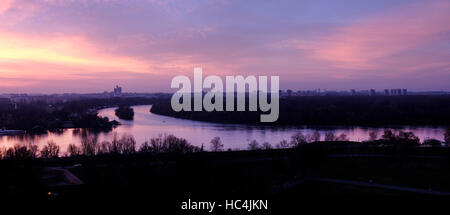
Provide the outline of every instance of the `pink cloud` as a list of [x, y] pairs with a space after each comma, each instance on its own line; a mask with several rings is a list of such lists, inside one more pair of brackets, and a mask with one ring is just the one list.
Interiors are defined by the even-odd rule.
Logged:
[[[356, 70], [389, 70], [399, 75], [405, 72], [415, 71], [421, 69], [430, 69], [440, 66], [448, 66], [449, 60], [449, 55], [445, 48], [440, 51], [427, 52], [422, 50], [417, 52], [420, 47], [429, 46], [444, 41], [448, 41], [448, 32], [450, 32], [450, 26], [448, 22], [450, 19], [450, 1], [436, 1], [431, 3], [425, 2], [410, 5], [402, 8], [377, 15], [340, 29], [335, 33], [306, 46], [307, 49], [311, 49], [313, 58], [317, 60], [329, 62], [334, 68]], [[298, 48], [305, 48], [300, 43]], [[403, 54], [406, 52], [411, 52], [408, 54]]]
[[14, 2], [14, 0], [2, 0], [4, 1], [0, 1], [0, 14], [1, 14], [6, 11], [10, 9], [12, 6]]

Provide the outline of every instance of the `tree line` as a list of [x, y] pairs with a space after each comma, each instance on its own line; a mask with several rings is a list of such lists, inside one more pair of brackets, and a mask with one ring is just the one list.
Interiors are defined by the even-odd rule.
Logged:
[[[264, 123], [264, 125], [296, 125], [325, 126], [341, 125], [342, 126], [375, 126], [398, 125], [427, 125], [450, 126], [450, 95], [439, 95], [426, 96], [413, 95], [409, 96], [334, 96], [288, 97], [280, 99], [280, 112], [278, 121], [271, 123]], [[194, 111], [187, 112], [187, 111], [176, 112], [172, 110], [170, 100], [163, 100], [152, 105], [151, 112], [157, 114], [187, 119], [223, 123], [252, 124], [260, 124], [260, 111], [238, 111], [230, 112], [224, 111], [220, 112]]]

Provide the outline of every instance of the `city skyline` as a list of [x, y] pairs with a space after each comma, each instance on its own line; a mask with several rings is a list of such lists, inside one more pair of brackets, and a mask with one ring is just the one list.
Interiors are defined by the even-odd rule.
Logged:
[[7, 0], [0, 3], [0, 93], [87, 93], [102, 92], [118, 85], [130, 92], [172, 92], [169, 81], [177, 75], [191, 76], [194, 67], [202, 66], [206, 75], [279, 75], [281, 89], [301, 89], [358, 90], [404, 88], [410, 91], [450, 91], [450, 25], [449, 2], [444, 0], [416, 1], [290, 1], [274, 2], [218, 0], [210, 1], [145, 0], [128, 2], [123, 1]]

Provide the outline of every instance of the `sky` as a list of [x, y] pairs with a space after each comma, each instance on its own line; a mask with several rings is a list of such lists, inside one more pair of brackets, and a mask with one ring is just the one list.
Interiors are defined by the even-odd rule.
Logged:
[[0, 5], [0, 93], [63, 93], [68, 92], [87, 93], [109, 91], [116, 85], [122, 86], [125, 92], [171, 92], [170, 85], [172, 78], [178, 75], [193, 76], [193, 67], [202, 67], [205, 75], [280, 76], [280, 89], [306, 90], [320, 88], [330, 90], [405, 88], [412, 91], [441, 90], [450, 91], [450, 0], [379, 0], [299, 0], [285, 1], [235, 0], [21, 0], [1, 0]]

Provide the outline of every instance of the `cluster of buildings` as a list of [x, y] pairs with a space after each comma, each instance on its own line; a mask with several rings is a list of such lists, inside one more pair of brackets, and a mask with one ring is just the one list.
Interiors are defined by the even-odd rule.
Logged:
[[302, 90], [294, 91], [289, 89], [285, 91], [281, 90], [279, 91], [279, 95], [283, 97], [296, 96], [312, 96], [329, 95], [326, 93], [333, 93], [330, 91], [323, 90], [319, 89], [307, 90]]
[[391, 96], [395, 95], [396, 96], [403, 95], [407, 95], [407, 89], [386, 89], [382, 92], [377, 93], [375, 89], [370, 89], [366, 91], [367, 90], [359, 91], [354, 90], [356, 89], [351, 89], [350, 91], [350, 95], [367, 95], [371, 96], [380, 95]]
[[336, 96], [374, 96], [378, 95], [393, 96], [399, 96], [408, 95], [408, 93], [407, 89], [386, 89], [383, 91], [376, 91], [375, 89], [363, 90], [359, 90], [351, 89], [348, 91], [328, 91], [325, 89], [303, 90], [295, 91], [289, 89], [285, 91], [281, 90], [280, 89], [279, 93], [281, 97], [300, 96], [331, 96], [329, 95]]
[[356, 89], [351, 89], [350, 91], [350, 95], [364, 95], [373, 96], [377, 95], [394, 96], [407, 95], [407, 89], [385, 89], [384, 91], [380, 92], [378, 92], [374, 89], [365, 90], [359, 91], [354, 90]]
[[384, 95], [407, 95], [407, 89], [385, 89], [384, 91]]

